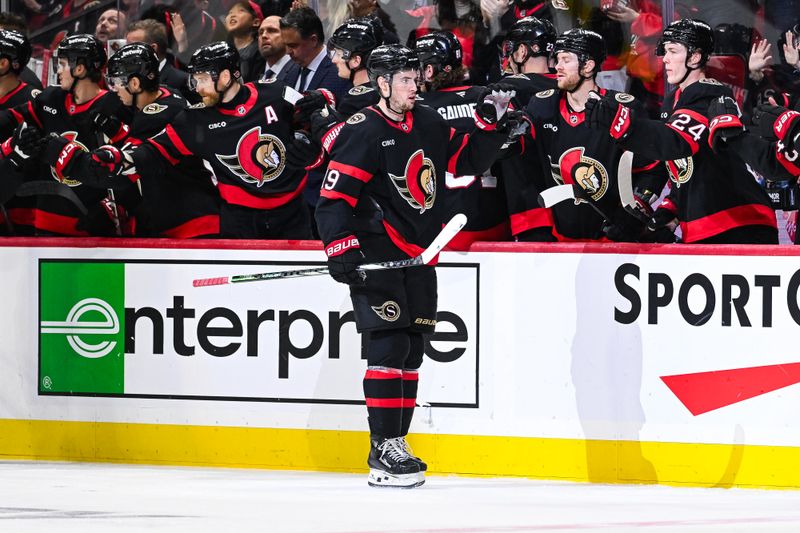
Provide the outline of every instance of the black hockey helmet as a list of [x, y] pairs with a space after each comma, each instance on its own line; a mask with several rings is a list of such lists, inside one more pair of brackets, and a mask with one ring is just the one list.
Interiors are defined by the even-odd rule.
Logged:
[[599, 34], [590, 30], [576, 28], [568, 30], [558, 36], [555, 42], [553, 50], [554, 55], [564, 52], [568, 52], [575, 53], [578, 57], [579, 63], [582, 68], [586, 61], [590, 59], [594, 60], [595, 64], [594, 72], [599, 72], [602, 64], [606, 58], [606, 49], [603, 37]]
[[378, 87], [377, 82], [378, 78], [385, 76], [390, 76], [398, 72], [406, 70], [420, 70], [420, 61], [416, 52], [403, 45], [397, 44], [390, 44], [388, 45], [382, 45], [374, 49], [370, 55], [367, 64], [367, 69], [370, 81], [377, 90]]
[[426, 35], [418, 39], [416, 43], [416, 51], [419, 57], [421, 67], [423, 68], [430, 64], [433, 65], [435, 70], [449, 71], [462, 66], [462, 55], [463, 55], [461, 43], [453, 33], [449, 31], [438, 31]]
[[59, 59], [67, 59], [71, 71], [79, 65], [84, 65], [89, 76], [100, 76], [104, 67], [106, 66], [107, 58], [105, 47], [95, 36], [88, 34], [78, 34], [65, 37], [58, 46], [54, 54], [53, 69], [57, 71]]
[[158, 89], [159, 83], [159, 62], [152, 48], [144, 43], [131, 43], [122, 47], [109, 59], [106, 76], [109, 86], [121, 84], [126, 85], [129, 78], [138, 77], [143, 90], [154, 91]]
[[232, 45], [225, 41], [217, 41], [202, 46], [195, 51], [191, 57], [188, 67], [189, 74], [206, 73], [211, 75], [212, 79], [216, 82], [220, 73], [225, 70], [229, 70], [232, 77], [232, 81], [239, 80], [241, 76], [240, 65], [240, 57], [237, 49]]
[[360, 55], [364, 61], [372, 50], [381, 45], [383, 41], [383, 27], [379, 19], [371, 17], [362, 17], [349, 20], [337, 28], [328, 40], [328, 47], [332, 49], [339, 49], [343, 51], [342, 57], [346, 62], [354, 55]]
[[541, 0], [514, 0], [514, 4], [521, 9], [529, 9], [534, 7], [542, 3]]
[[710, 25], [703, 21], [696, 19], [681, 19], [670, 24], [664, 31], [657, 45], [656, 54], [661, 57], [666, 54], [665, 45], [670, 42], [684, 45], [688, 51], [687, 58], [696, 51], [701, 53], [701, 60], [699, 67], [704, 66], [709, 56], [714, 52], [714, 33]]
[[502, 54], [504, 58], [510, 57], [517, 48], [522, 44], [528, 45], [529, 54], [533, 56], [550, 56], [553, 52], [557, 36], [556, 30], [551, 21], [530, 16], [521, 19], [514, 23], [508, 31], [503, 42]]
[[743, 57], [747, 57], [750, 51], [752, 42], [753, 29], [737, 23], [720, 23], [714, 29], [714, 48], [713, 53], [720, 55], [739, 55]]
[[9, 59], [11, 71], [18, 74], [24, 69], [30, 59], [32, 52], [32, 48], [27, 38], [20, 32], [13, 30], [0, 30], [0, 58], [4, 58]]

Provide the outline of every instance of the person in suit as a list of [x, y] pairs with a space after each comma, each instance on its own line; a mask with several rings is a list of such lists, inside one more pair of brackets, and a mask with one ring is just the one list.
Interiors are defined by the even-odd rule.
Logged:
[[300, 74], [293, 88], [301, 92], [323, 88], [327, 89], [335, 95], [337, 100], [347, 92], [353, 86], [349, 81], [339, 78], [337, 69], [332, 63], [325, 46], [325, 37], [321, 20], [313, 9], [306, 7], [302, 7], [291, 11], [281, 19], [280, 24], [282, 38], [290, 58], [300, 67]]
[[282, 39], [279, 16], [266, 16], [259, 27], [258, 38], [259, 51], [266, 63], [264, 70], [259, 79], [264, 80], [275, 79], [293, 87], [297, 83], [300, 73], [300, 67], [287, 55], [285, 45]]
[[200, 101], [199, 96], [189, 88], [189, 74], [173, 66], [167, 57], [167, 52], [168, 43], [166, 25], [153, 19], [145, 19], [132, 23], [128, 29], [126, 36], [127, 43], [141, 42], [150, 46], [154, 51], [159, 62], [159, 75], [161, 83], [177, 91], [192, 104]]

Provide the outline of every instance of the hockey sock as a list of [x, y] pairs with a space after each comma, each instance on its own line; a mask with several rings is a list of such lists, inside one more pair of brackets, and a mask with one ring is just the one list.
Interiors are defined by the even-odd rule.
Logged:
[[409, 356], [402, 374], [403, 382], [403, 404], [401, 434], [403, 436], [407, 435], [414, 413], [417, 395], [418, 385], [418, 370], [421, 365], [424, 351], [424, 338], [422, 334], [413, 332], [409, 333], [410, 345]]
[[373, 437], [378, 436], [388, 438], [393, 438], [401, 435], [401, 426], [403, 411], [403, 370], [395, 368], [369, 366], [367, 370], [363, 382], [369, 421], [370, 432]]

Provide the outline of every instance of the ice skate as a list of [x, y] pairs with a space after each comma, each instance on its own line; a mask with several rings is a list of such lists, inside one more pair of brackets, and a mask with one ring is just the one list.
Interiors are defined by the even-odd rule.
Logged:
[[375, 487], [412, 488], [420, 486], [425, 482], [424, 473], [421, 469], [420, 464], [413, 460], [406, 450], [404, 441], [400, 438], [372, 440], [368, 463], [370, 470], [368, 478], [368, 485]]

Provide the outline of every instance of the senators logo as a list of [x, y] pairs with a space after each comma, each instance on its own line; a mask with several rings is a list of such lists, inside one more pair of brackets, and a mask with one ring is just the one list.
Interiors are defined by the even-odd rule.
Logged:
[[402, 177], [389, 173], [392, 182], [400, 194], [412, 208], [417, 209], [422, 213], [434, 205], [436, 194], [436, 176], [434, 167], [430, 159], [424, 157], [424, 152], [420, 149], [413, 154], [406, 164], [405, 173]]
[[217, 155], [218, 160], [222, 163], [235, 175], [247, 183], [254, 183], [258, 187], [277, 178], [285, 167], [286, 157], [286, 150], [282, 142], [275, 136], [261, 133], [261, 127], [254, 127], [242, 136], [237, 145], [236, 153], [232, 155]]
[[562, 183], [577, 183], [595, 201], [599, 201], [608, 190], [609, 180], [607, 171], [599, 161], [584, 155], [585, 148], [579, 147], [566, 151], [560, 158], [558, 164]]
[[690, 157], [665, 162], [668, 170], [670, 180], [679, 187], [689, 181], [693, 174], [694, 166], [692, 157]]
[[371, 306], [374, 312], [383, 320], [389, 322], [393, 322], [399, 319], [401, 312], [399, 305], [393, 301], [387, 301], [379, 306]]
[[[54, 179], [71, 187], [75, 187], [83, 184], [80, 181], [68, 178], [59, 174], [54, 166], [50, 166], [51, 175]], [[69, 131], [61, 134], [61, 136], [74, 143], [82, 150], [88, 152], [89, 150], [84, 144], [77, 140], [78, 133], [73, 131]]]

